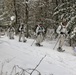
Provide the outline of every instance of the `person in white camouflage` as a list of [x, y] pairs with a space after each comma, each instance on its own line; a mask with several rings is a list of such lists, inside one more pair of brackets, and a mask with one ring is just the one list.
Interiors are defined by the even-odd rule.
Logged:
[[42, 46], [41, 43], [43, 42], [44, 38], [44, 36], [43, 36], [45, 32], [45, 30], [42, 24], [39, 24], [36, 29], [36, 36], [37, 34], [36, 42], [36, 46]]
[[8, 29], [8, 35], [9, 39], [14, 39], [15, 30], [13, 26], [10, 26]]
[[24, 24], [22, 23], [19, 28], [19, 42], [21, 42], [21, 38], [23, 42], [24, 42], [28, 41], [25, 39], [25, 32], [26, 32]]
[[59, 25], [57, 29], [57, 33], [59, 34], [59, 45], [57, 49], [59, 52], [63, 52], [66, 51], [62, 49], [63, 43], [64, 45], [65, 37], [67, 34], [67, 20], [65, 19], [63, 19], [61, 23], [61, 25]]

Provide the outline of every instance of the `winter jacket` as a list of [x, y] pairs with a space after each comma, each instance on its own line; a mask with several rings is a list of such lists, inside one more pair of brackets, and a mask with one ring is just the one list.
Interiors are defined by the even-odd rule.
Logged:
[[8, 32], [15, 32], [15, 31], [14, 27], [10, 27], [8, 30]]
[[25, 27], [21, 25], [19, 28], [19, 31], [23, 33], [25, 32]]
[[39, 35], [40, 33], [44, 33], [45, 31], [44, 27], [40, 26], [38, 26], [36, 30], [36, 34]]
[[60, 24], [56, 31], [58, 34], [67, 34], [67, 26], [62, 25], [62, 22], [61, 25]]

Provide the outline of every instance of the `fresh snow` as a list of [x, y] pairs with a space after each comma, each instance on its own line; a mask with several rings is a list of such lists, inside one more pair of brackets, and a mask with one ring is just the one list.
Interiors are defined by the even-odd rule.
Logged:
[[[4, 36], [0, 38], [0, 75], [2, 74], [3, 75], [15, 75], [14, 73], [14, 69], [13, 69], [15, 65], [19, 65], [18, 66], [16, 69], [15, 72], [20, 72], [20, 69], [21, 68], [29, 72], [33, 71], [31, 70], [27, 70], [28, 69], [33, 69], [37, 66], [36, 70], [38, 70], [41, 74], [42, 75], [76, 75], [76, 57], [74, 54], [73, 56], [73, 51], [71, 47], [67, 46], [64, 45], [63, 47], [65, 50], [65, 52], [59, 52], [56, 50], [57, 46], [56, 46], [55, 50], [53, 50], [54, 44], [55, 46], [56, 41], [46, 41], [46, 40], [42, 43], [43, 45], [44, 46], [40, 47], [35, 46], [35, 41], [34, 43], [31, 47], [31, 45], [34, 40], [35, 39], [32, 39], [28, 38], [26, 43], [20, 42], [18, 42], [18, 38], [16, 35], [14, 40], [10, 40], [8, 37]], [[32, 75], [38, 75], [36, 71], [34, 71]], [[42, 60], [40, 64], [39, 65], [40, 60], [46, 55], [46, 57]], [[27, 74], [27, 73], [24, 75], [30, 75], [32, 74]], [[17, 68], [19, 67], [21, 67], [19, 68]]]

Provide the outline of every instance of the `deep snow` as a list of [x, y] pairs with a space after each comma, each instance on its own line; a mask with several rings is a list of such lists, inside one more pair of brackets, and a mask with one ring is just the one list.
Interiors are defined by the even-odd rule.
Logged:
[[[35, 46], [35, 42], [31, 47], [31, 45], [34, 40], [35, 39], [29, 39], [28, 38], [26, 43], [20, 42], [18, 42], [18, 37], [16, 37], [16, 35], [14, 40], [10, 40], [8, 37], [4, 36], [0, 38], [0, 73], [3, 75], [10, 75], [10, 74], [12, 70], [14, 65], [18, 65], [20, 67], [24, 69], [32, 68], [33, 69], [37, 66], [41, 59], [46, 55], [46, 56], [41, 62], [37, 68], [37, 69], [41, 74], [42, 75], [76, 75], [76, 56], [73, 55], [73, 51], [71, 47], [67, 46], [64, 45], [63, 47], [65, 50], [65, 52], [59, 52], [56, 50], [57, 46], [54, 51], [53, 49], [54, 45], [55, 45], [56, 41], [45, 41], [41, 44], [43, 44], [43, 47], [39, 47]], [[35, 73], [35, 72], [31, 75], [37, 75], [39, 75]], [[16, 72], [18, 71], [19, 73], [19, 67], [18, 69], [17, 67]], [[29, 75], [31, 74], [27, 74], [25, 75]], [[3, 74], [1, 73], [2, 71], [3, 73]], [[13, 72], [12, 74], [14, 75]]]

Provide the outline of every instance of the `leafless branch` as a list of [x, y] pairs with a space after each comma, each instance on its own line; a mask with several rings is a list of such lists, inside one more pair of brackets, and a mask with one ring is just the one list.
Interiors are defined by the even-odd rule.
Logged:
[[32, 74], [40, 64], [45, 57], [47, 56], [45, 55], [40, 61], [38, 64], [37, 66], [36, 64], [36, 66], [30, 74], [31, 75], [32, 75]]

